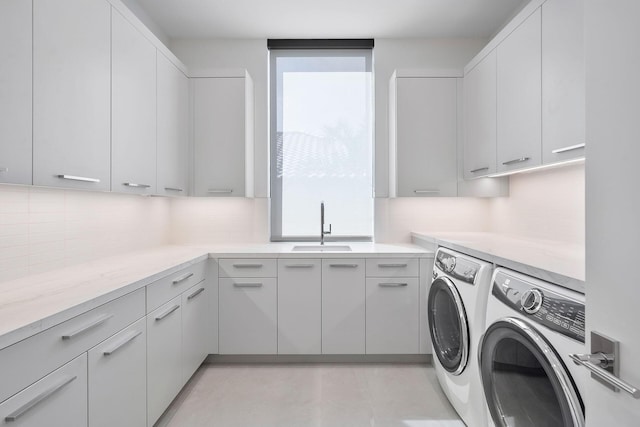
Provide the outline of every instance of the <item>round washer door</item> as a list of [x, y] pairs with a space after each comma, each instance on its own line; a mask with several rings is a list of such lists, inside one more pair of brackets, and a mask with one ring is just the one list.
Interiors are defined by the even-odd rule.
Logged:
[[445, 277], [435, 279], [431, 286], [428, 298], [428, 313], [429, 329], [435, 354], [443, 367], [454, 375], [460, 375], [464, 370], [467, 364], [469, 353], [469, 332], [467, 318], [462, 300], [453, 282]]
[[480, 349], [480, 369], [486, 399], [493, 420], [496, 426], [505, 426], [531, 427], [546, 426], [583, 427], [585, 423], [584, 418], [584, 407], [572, 379], [563, 362], [545, 338], [541, 335], [526, 321], [514, 318], [506, 318], [492, 324], [485, 333]]

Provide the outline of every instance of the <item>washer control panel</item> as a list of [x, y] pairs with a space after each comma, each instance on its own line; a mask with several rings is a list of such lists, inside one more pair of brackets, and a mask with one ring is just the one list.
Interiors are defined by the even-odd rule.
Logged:
[[435, 266], [448, 276], [457, 280], [465, 282], [471, 285], [475, 285], [475, 279], [481, 267], [480, 265], [466, 258], [458, 256], [440, 248], [437, 252], [435, 258]]
[[557, 332], [583, 343], [585, 342], [585, 304], [569, 297], [509, 275], [501, 271], [495, 273], [492, 291], [492, 295], [513, 309], [521, 313], [531, 320]]

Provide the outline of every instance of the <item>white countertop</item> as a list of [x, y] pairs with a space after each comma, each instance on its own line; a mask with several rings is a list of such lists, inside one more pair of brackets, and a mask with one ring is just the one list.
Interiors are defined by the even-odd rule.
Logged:
[[366, 257], [433, 257], [433, 252], [419, 246], [407, 244], [394, 245], [369, 243], [345, 243], [352, 247], [352, 252], [292, 252], [291, 247], [310, 243], [269, 243], [249, 245], [215, 245], [165, 246], [102, 259], [40, 274], [0, 283], [0, 349], [8, 346], [112, 300], [149, 284], [158, 279], [209, 257], [214, 258], [343, 258]]
[[420, 244], [424, 247], [434, 249], [439, 245], [447, 247], [504, 267], [584, 293], [585, 289], [585, 246], [563, 242], [494, 233], [478, 232], [413, 232], [412, 236], [415, 243]]

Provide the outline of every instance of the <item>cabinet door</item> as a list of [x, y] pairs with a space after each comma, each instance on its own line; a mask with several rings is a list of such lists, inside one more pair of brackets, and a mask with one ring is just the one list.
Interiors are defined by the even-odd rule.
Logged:
[[181, 320], [181, 297], [179, 296], [147, 315], [147, 425], [152, 426], [162, 414], [182, 387], [181, 357], [182, 353], [181, 337], [182, 333]]
[[156, 177], [156, 48], [141, 34], [117, 11], [113, 9], [112, 16], [112, 140], [111, 148], [112, 162], [111, 191], [141, 194], [151, 194], [155, 193]]
[[278, 354], [321, 354], [321, 300], [322, 296], [321, 277], [321, 261], [305, 259], [283, 259], [278, 261]]
[[141, 427], [146, 425], [146, 319], [142, 318], [92, 349], [88, 353], [89, 427], [101, 427], [124, 426]]
[[365, 259], [322, 259], [322, 354], [365, 354]]
[[223, 278], [219, 279], [219, 348], [220, 354], [277, 354], [277, 279], [266, 278], [234, 279]]
[[104, 0], [33, 0], [33, 181], [35, 185], [87, 189], [108, 191], [110, 187], [110, 142], [111, 51], [110, 4]]
[[471, 179], [496, 173], [497, 116], [496, 118], [497, 92], [496, 80], [497, 76], [496, 50], [493, 50], [464, 77], [464, 124], [465, 128], [464, 151], [464, 179]]
[[66, 426], [80, 427], [87, 426], [87, 354], [83, 354], [35, 383], [4, 402], [0, 406], [0, 417], [3, 425], [12, 425], [19, 427]]
[[457, 166], [456, 161], [457, 115], [456, 78], [397, 78], [396, 109], [397, 113], [396, 122], [397, 129], [396, 162], [397, 197], [434, 196], [457, 196]]
[[521, 169], [541, 164], [541, 13], [539, 8], [497, 47], [497, 172]]
[[585, 131], [585, 87], [583, 2], [579, 0], [549, 0], [542, 5], [542, 132], [543, 164], [551, 163], [584, 157]]
[[189, 128], [189, 79], [159, 51], [157, 57], [157, 194], [172, 196], [186, 196], [188, 188], [188, 150]]
[[210, 321], [212, 312], [209, 303], [209, 294], [211, 291], [207, 285], [207, 281], [203, 281], [182, 294], [182, 384], [186, 383], [193, 374], [203, 362], [209, 353], [210, 343], [210, 338], [209, 331], [212, 326]]
[[432, 280], [433, 265], [434, 261], [433, 258], [422, 258], [420, 261], [420, 295], [419, 299], [420, 303], [420, 319], [419, 323], [420, 345], [420, 354], [432, 354], [432, 346], [429, 329], [428, 318], [428, 298], [430, 287]]
[[194, 187], [196, 196], [242, 197], [251, 195], [245, 193], [246, 123], [245, 78], [195, 78], [194, 83]]
[[23, 0], [3, 0], [0, 4], [0, 71], [0, 139], [0, 183], [31, 184], [32, 180], [32, 2]]
[[366, 354], [419, 354], [419, 291], [418, 278], [367, 278], [366, 286]]

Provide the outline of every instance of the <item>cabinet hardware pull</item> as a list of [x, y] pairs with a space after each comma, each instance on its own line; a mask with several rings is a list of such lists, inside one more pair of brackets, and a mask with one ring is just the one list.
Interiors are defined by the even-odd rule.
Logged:
[[475, 169], [468, 171], [471, 173], [475, 173], [486, 170], [489, 170], [489, 167], [483, 167]]
[[213, 189], [209, 189], [208, 191], [207, 189], [207, 193], [216, 194], [229, 194], [233, 192], [233, 190], [231, 189], [223, 189], [219, 190]]
[[9, 168], [5, 167], [0, 167], [0, 172], [8, 172], [9, 170]]
[[435, 194], [440, 193], [440, 190], [414, 190], [414, 193], [417, 194]]
[[152, 185], [134, 183], [128, 182], [123, 183], [124, 186], [135, 188], [142, 188], [144, 189], [152, 187], [150, 186]]
[[598, 365], [594, 364], [592, 360], [598, 361], [601, 363], [612, 363], [614, 355], [594, 354], [569, 354], [570, 357], [576, 365], [581, 365], [588, 369], [592, 373], [615, 388], [625, 391], [635, 398], [640, 400], [640, 390], [612, 374]]
[[190, 278], [195, 274], [191, 272], [192, 273], [188, 273], [180, 277], [173, 280], [172, 283], [173, 284], [175, 285], [180, 283]]
[[131, 333], [114, 347], [108, 350], [105, 350], [103, 353], [104, 356], [109, 356], [116, 352], [116, 351], [120, 349], [140, 335], [142, 334], [142, 331], [134, 332], [133, 330]]
[[397, 264], [378, 264], [378, 267], [383, 268], [405, 268], [409, 265], [405, 263], [399, 263]]
[[576, 150], [585, 147], [585, 143], [580, 143], [582, 144], [578, 144], [565, 147], [553, 150], [552, 151], [553, 154], [557, 154], [570, 151]]
[[313, 268], [314, 266], [314, 264], [292, 264], [288, 265], [285, 265], [286, 268]]
[[114, 316], [112, 313], [108, 315], [103, 315], [87, 325], [80, 328], [68, 334], [62, 336], [62, 340], [69, 340], [81, 334], [102, 324]]
[[175, 305], [160, 315], [155, 318], [156, 321], [160, 321], [162, 320], [180, 308], [180, 306], [179, 305]]
[[379, 283], [379, 286], [382, 287], [405, 287], [409, 285], [406, 283]]
[[77, 379], [77, 375], [72, 377], [65, 378], [55, 384], [50, 388], [41, 393], [25, 404], [9, 415], [4, 418], [5, 422], [15, 422], [22, 416], [28, 412], [39, 404], [47, 399], [59, 391], [72, 382]]
[[241, 288], [254, 288], [261, 287], [264, 285], [261, 283], [234, 283], [234, 287]]
[[71, 175], [67, 175], [61, 174], [63, 175], [57, 175], [58, 178], [62, 179], [85, 182], [98, 183], [100, 182], [100, 179], [87, 177], [75, 176]]
[[358, 266], [358, 264], [329, 264], [330, 267], [335, 268], [357, 268]]
[[236, 268], [262, 268], [263, 266], [263, 264], [233, 264], [233, 267]]
[[518, 163], [526, 162], [526, 161], [530, 160], [530, 157], [521, 157], [523, 158], [519, 158], [507, 161], [502, 163], [502, 165], [510, 165]]
[[181, 188], [173, 187], [165, 187], [164, 189], [167, 191], [172, 191], [181, 192], [185, 191]]
[[187, 300], [191, 300], [191, 299], [195, 298], [203, 292], [205, 291], [205, 288], [201, 288], [192, 293], [191, 295], [187, 296]]

